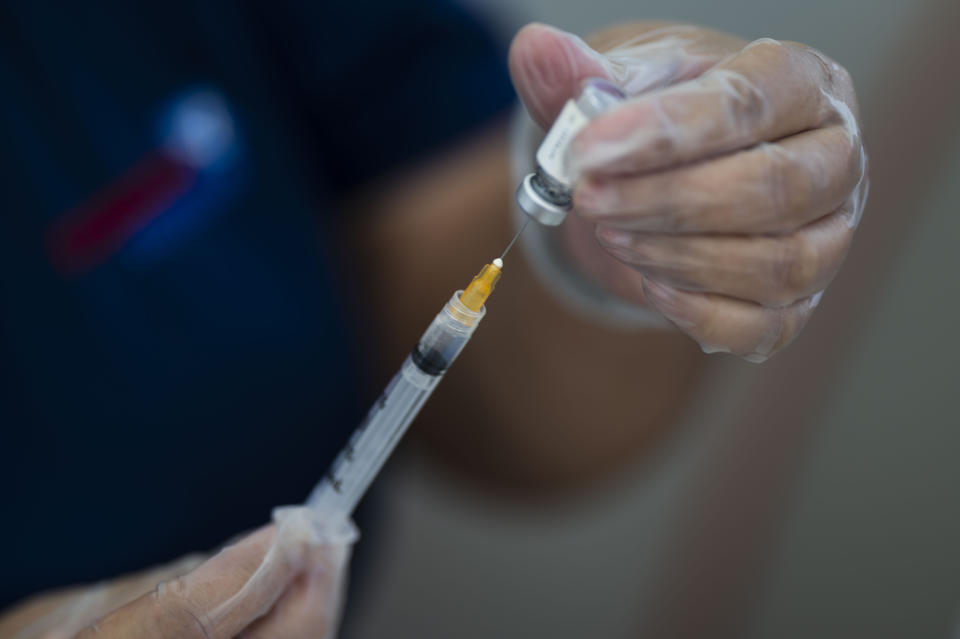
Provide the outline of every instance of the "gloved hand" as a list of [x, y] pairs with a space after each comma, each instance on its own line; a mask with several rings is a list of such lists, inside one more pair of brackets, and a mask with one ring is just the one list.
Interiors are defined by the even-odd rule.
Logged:
[[801, 44], [764, 39], [749, 43], [736, 37], [693, 26], [637, 24], [614, 27], [591, 40], [596, 50], [572, 34], [534, 23], [517, 33], [510, 51], [510, 69], [517, 91], [535, 121], [546, 129], [586, 77], [606, 77], [624, 89], [631, 98], [588, 124], [571, 143], [567, 159], [578, 178], [574, 192], [574, 214], [562, 226], [566, 252], [579, 268], [607, 290], [623, 298], [653, 307], [708, 351], [728, 351], [752, 361], [762, 361], [791, 341], [800, 331], [843, 261], [864, 206], [867, 194], [866, 159], [857, 119], [858, 107], [848, 72], [822, 54]]
[[171, 565], [91, 587], [83, 587], [30, 600], [0, 619], [0, 637], [7, 639], [115, 638], [162, 639], [213, 639], [266, 637], [291, 639], [335, 636], [337, 628], [351, 547], [357, 530], [349, 522], [335, 527], [325, 526], [308, 508], [278, 508], [274, 514], [274, 523], [251, 533], [204, 561], [198, 557], [188, 557]]

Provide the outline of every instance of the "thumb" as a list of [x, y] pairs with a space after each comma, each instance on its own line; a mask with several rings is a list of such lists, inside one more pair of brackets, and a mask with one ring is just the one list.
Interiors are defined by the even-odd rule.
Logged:
[[[301, 566], [298, 561], [271, 561], [277, 527], [270, 525], [262, 528], [222, 550], [189, 573], [159, 586], [153, 591], [119, 608], [77, 634], [74, 639], [109, 639], [134, 636], [143, 639], [164, 639], [171, 636], [180, 639], [228, 639], [270, 610], [276, 601], [299, 574]], [[256, 577], [256, 588], [250, 588]]]
[[583, 80], [592, 77], [612, 79], [607, 71], [604, 57], [590, 47], [579, 37], [544, 24], [534, 23], [523, 27], [513, 39], [509, 54], [509, 68], [513, 83], [528, 112], [541, 127], [548, 128], [559, 113], [566, 101], [577, 93]]

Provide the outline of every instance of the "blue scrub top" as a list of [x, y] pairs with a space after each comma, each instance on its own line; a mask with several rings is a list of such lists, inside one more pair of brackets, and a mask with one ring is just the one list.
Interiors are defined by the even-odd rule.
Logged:
[[211, 547], [268, 519], [271, 506], [302, 501], [362, 414], [349, 320], [341, 300], [350, 285], [336, 269], [336, 200], [371, 179], [437, 149], [499, 113], [513, 101], [500, 47], [465, 10], [440, 0], [269, 2], [206, 1], [43, 3], [21, 0], [0, 6], [0, 176], [0, 426], [0, 478], [4, 487], [0, 574], [0, 607], [42, 588], [105, 578]]

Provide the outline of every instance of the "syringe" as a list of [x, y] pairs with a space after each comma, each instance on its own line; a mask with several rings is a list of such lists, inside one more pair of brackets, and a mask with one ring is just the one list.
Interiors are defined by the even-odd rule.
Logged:
[[327, 518], [349, 517], [403, 435], [449, 367], [464, 347], [485, 314], [484, 304], [500, 277], [503, 266], [502, 256], [485, 265], [465, 290], [456, 292], [434, 319], [413, 350], [335, 460], [326, 475], [316, 486], [307, 500], [307, 505]]
[[349, 517], [379, 471], [448, 368], [466, 344], [485, 313], [484, 303], [501, 275], [502, 260], [532, 218], [547, 226], [560, 225], [572, 207], [573, 178], [566, 161], [567, 148], [574, 137], [589, 121], [614, 106], [626, 97], [622, 91], [605, 79], [591, 78], [583, 82], [579, 96], [569, 101], [539, 147], [536, 156], [536, 171], [525, 178], [515, 194], [518, 205], [529, 217], [500, 257], [485, 266], [464, 291], [458, 291], [435, 318], [419, 342], [334, 462], [326, 476], [312, 491], [306, 504], [328, 517]]

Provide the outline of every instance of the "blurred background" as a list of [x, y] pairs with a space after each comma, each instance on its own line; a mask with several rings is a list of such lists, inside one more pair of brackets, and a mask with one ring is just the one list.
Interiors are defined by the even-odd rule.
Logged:
[[[506, 218], [470, 217], [472, 201], [496, 200], [487, 186], [506, 179], [502, 138], [478, 153], [498, 168], [458, 180], [467, 156], [440, 157], [452, 167], [410, 187], [386, 171], [412, 169], [428, 150], [500, 114], [513, 95], [487, 37], [440, 1], [427, 21], [404, 3], [382, 2], [374, 10], [351, 3], [143, 3], [64, 5], [0, 4], [0, 76], [9, 94], [0, 128], [8, 137], [0, 224], [0, 367], [0, 423], [17, 424], [0, 450], [0, 483], [12, 487], [1, 542], [13, 552], [0, 571], [0, 606], [56, 584], [94, 582], [206, 548], [260, 524], [275, 504], [300, 501], [363, 413], [363, 323], [396, 315], [366, 299], [355, 326], [346, 308], [353, 274], [336, 271], [343, 251], [361, 271], [400, 263], [415, 294], [399, 303], [436, 310], [423, 272], [463, 283], [451, 255], [473, 266], [510, 231]], [[343, 637], [545, 637], [960, 638], [960, 417], [955, 403], [960, 319], [960, 214], [959, 4], [956, 0], [764, 2], [760, 0], [459, 0], [497, 36], [503, 57], [513, 32], [534, 19], [585, 35], [618, 21], [660, 19], [700, 24], [752, 39], [765, 36], [808, 43], [850, 69], [859, 96], [873, 188], [850, 255], [800, 339], [762, 367], [724, 356], [711, 356], [677, 424], [641, 459], [595, 483], [546, 496], [506, 498], [441, 468], [416, 436], [405, 443], [379, 480], [363, 529]], [[346, 204], [413, 211], [376, 220], [381, 233], [367, 243], [345, 241], [339, 216], [315, 217], [376, 177], [388, 186]], [[484, 405], [519, 400], [523, 387], [491, 399], [460, 374], [453, 369], [430, 405], [459, 402], [467, 386], [479, 420], [498, 413]], [[508, 351], [534, 341], [506, 317], [488, 319], [482, 334]], [[495, 443], [507, 428], [473, 431], [465, 420], [444, 431], [468, 455], [477, 431]], [[390, 327], [404, 355], [421, 319]], [[434, 241], [453, 229], [472, 229], [464, 244]], [[485, 460], [525, 466], [491, 444]], [[384, 72], [384, 58], [397, 65], [416, 63], [407, 74]], [[417, 209], [425, 194], [442, 193], [433, 210]], [[532, 424], [526, 444], [542, 438], [544, 417]], [[64, 536], [63, 521], [93, 522]], [[437, 72], [451, 85], [437, 100]]]
[[353, 606], [347, 636], [568, 637], [960, 637], [960, 419], [956, 405], [956, 331], [960, 323], [960, 258], [954, 244], [960, 236], [960, 124], [960, 84], [951, 61], [960, 60], [960, 48], [953, 34], [960, 25], [960, 5], [950, 0], [897, 1], [817, 0], [801, 3], [759, 1], [501, 0], [471, 3], [506, 38], [525, 21], [543, 21], [583, 35], [619, 20], [656, 18], [693, 22], [752, 38], [764, 36], [800, 41], [822, 50], [849, 69], [858, 88], [871, 162], [872, 190], [862, 225], [847, 263], [803, 337], [764, 367], [718, 360], [704, 380], [700, 403], [661, 450], [611, 486], [589, 490], [564, 503], [503, 504], [456, 483], [412, 449], [393, 462], [381, 482], [386, 510], [382, 546]]

